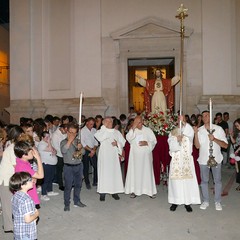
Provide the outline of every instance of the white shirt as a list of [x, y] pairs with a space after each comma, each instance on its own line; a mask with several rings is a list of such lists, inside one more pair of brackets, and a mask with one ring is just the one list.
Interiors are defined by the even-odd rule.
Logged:
[[9, 181], [10, 177], [14, 174], [15, 170], [16, 161], [16, 157], [14, 153], [14, 144], [12, 143], [4, 150], [1, 163], [0, 166], [0, 186], [3, 182], [4, 186], [9, 186]]
[[52, 135], [51, 142], [53, 147], [57, 152], [57, 156], [62, 157], [63, 157], [62, 153], [61, 152], [60, 145], [61, 141], [65, 139], [66, 138], [66, 134], [62, 134], [62, 133], [58, 128]]
[[91, 148], [95, 147], [93, 146], [98, 146], [98, 143], [94, 136], [95, 132], [96, 134], [96, 129], [94, 128], [93, 127], [90, 131], [86, 126], [81, 129], [81, 143], [85, 149], [86, 145], [87, 146]]
[[[197, 161], [198, 161], [200, 165], [207, 165], [207, 162], [209, 158], [209, 136], [208, 138], [209, 133], [206, 129], [204, 125], [198, 129], [198, 138], [200, 146], [199, 151], [199, 157]], [[226, 135], [224, 131], [220, 126], [213, 124], [212, 126], [215, 130], [213, 134], [215, 138], [219, 139], [219, 140], [223, 141], [228, 144], [228, 142], [226, 138]], [[214, 156], [217, 163], [221, 163], [223, 159], [223, 157], [221, 153], [221, 148], [218, 144], [213, 141], [213, 156]]]
[[47, 150], [46, 150], [48, 146], [48, 142], [47, 144], [44, 140], [41, 140], [38, 146], [38, 150], [43, 164], [44, 163], [50, 165], [56, 165], [57, 163], [57, 159], [56, 155], [52, 154], [52, 152]]

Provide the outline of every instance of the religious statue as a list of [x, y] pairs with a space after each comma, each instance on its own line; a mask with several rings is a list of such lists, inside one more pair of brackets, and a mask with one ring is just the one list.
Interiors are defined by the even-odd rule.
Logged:
[[137, 75], [136, 74], [137, 80], [137, 81], [141, 86], [145, 87], [144, 92], [145, 111], [148, 112], [160, 111], [166, 114], [167, 109], [173, 110], [172, 109], [174, 105], [174, 95], [173, 86], [175, 86], [180, 80], [179, 76], [175, 76], [174, 78], [170, 79], [162, 79], [161, 72], [160, 70], [156, 70], [156, 74], [155, 72], [156, 78], [154, 79], [147, 79], [147, 80]]

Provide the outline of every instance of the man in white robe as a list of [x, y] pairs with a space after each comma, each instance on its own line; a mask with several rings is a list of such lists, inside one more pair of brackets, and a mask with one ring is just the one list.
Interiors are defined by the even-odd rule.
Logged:
[[143, 121], [141, 116], [137, 116], [134, 121], [133, 125], [126, 136], [127, 141], [131, 144], [129, 158], [128, 167], [125, 186], [125, 194], [131, 194], [131, 198], [145, 194], [153, 198], [154, 198], [156, 193], [157, 193], [153, 168], [153, 159], [152, 152], [157, 142], [156, 138], [153, 132], [150, 128], [143, 126]]
[[122, 176], [120, 163], [119, 159], [119, 155], [122, 155], [122, 151], [126, 141], [125, 140], [122, 135], [119, 131], [112, 128], [113, 121], [111, 117], [107, 117], [103, 120], [103, 124], [100, 129], [95, 134], [95, 138], [100, 142], [100, 146], [98, 156], [98, 181], [97, 192], [100, 193], [100, 201], [105, 201], [105, 194], [112, 194], [112, 197], [116, 200], [120, 200], [118, 193], [124, 192], [124, 189]]
[[194, 132], [193, 128], [189, 124], [182, 121], [182, 135], [179, 128], [175, 128], [170, 134], [168, 140], [169, 148], [172, 159], [170, 165], [169, 177], [168, 192], [168, 201], [171, 205], [170, 210], [175, 211], [178, 205], [184, 204], [187, 212], [192, 212], [191, 204], [201, 204], [199, 189], [196, 176], [194, 164], [193, 160], [192, 151]]

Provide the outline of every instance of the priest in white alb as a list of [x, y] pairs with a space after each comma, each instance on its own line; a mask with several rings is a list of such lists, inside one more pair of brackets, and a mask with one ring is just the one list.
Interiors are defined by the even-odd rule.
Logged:
[[141, 116], [137, 116], [134, 121], [133, 125], [126, 136], [127, 141], [130, 143], [130, 150], [128, 166], [125, 185], [125, 193], [130, 195], [131, 198], [145, 194], [153, 198], [154, 198], [157, 192], [156, 188], [154, 175], [153, 168], [153, 160], [152, 151], [157, 143], [156, 138], [153, 132], [150, 128], [143, 126], [143, 121]]
[[120, 199], [118, 193], [123, 193], [124, 189], [119, 156], [122, 155], [122, 151], [126, 141], [125, 140], [122, 135], [118, 130], [112, 128], [113, 120], [111, 117], [106, 117], [102, 123], [101, 129], [96, 132], [94, 136], [100, 142], [100, 146], [98, 156], [98, 182], [97, 191], [100, 195], [100, 201], [105, 201], [106, 194], [112, 194], [112, 197], [116, 200]]
[[182, 122], [182, 128], [177, 127], [173, 129], [169, 136], [168, 141], [170, 153], [171, 157], [172, 157], [170, 165], [169, 177], [168, 192], [168, 201], [171, 205], [170, 210], [175, 211], [178, 205], [184, 204], [187, 212], [192, 212], [191, 204], [201, 204], [199, 188], [197, 181], [193, 159], [192, 152], [194, 134], [194, 130], [189, 124], [184, 121], [182, 116], [179, 117]]

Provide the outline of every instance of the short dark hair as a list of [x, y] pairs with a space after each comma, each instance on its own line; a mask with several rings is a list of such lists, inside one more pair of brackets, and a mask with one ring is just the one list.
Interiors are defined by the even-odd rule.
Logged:
[[60, 121], [60, 118], [58, 116], [54, 116], [53, 119], [53, 121], [57, 121], [56, 120]]
[[96, 120], [98, 118], [103, 119], [102, 115], [96, 115], [95, 118]]
[[121, 114], [119, 118], [121, 121], [126, 120], [126, 118], [127, 118], [125, 114]]
[[63, 121], [68, 120], [69, 120], [69, 117], [67, 115], [63, 115], [61, 118], [61, 122], [63, 123]]
[[53, 123], [53, 116], [49, 114], [45, 116], [44, 120], [45, 122], [49, 122]]
[[229, 116], [229, 113], [228, 112], [224, 112], [223, 115], [225, 115]]
[[86, 122], [93, 121], [95, 124], [95, 119], [93, 117], [89, 117], [86, 121]]
[[206, 110], [202, 111], [202, 115], [204, 113], [210, 113], [209, 110]]
[[218, 116], [222, 117], [222, 113], [220, 112], [218, 112], [218, 114], [217, 112], [215, 116], [217, 117]]
[[76, 124], [72, 122], [71, 122], [67, 124], [67, 128], [69, 131], [70, 128], [75, 129], [76, 129], [78, 132], [79, 128], [78, 124]]
[[27, 141], [17, 141], [14, 146], [14, 151], [15, 155], [19, 158], [22, 158], [23, 155], [27, 155], [28, 153], [32, 148], [31, 144]]
[[26, 172], [18, 172], [13, 174], [9, 181], [9, 188], [12, 193], [13, 191], [13, 193], [22, 189], [22, 185], [25, 185], [31, 178], [31, 177], [30, 173]]
[[50, 134], [49, 133], [48, 131], [43, 131], [41, 135], [42, 138], [47, 137], [45, 136]]
[[68, 115], [69, 122], [73, 122], [74, 120], [73, 116], [72, 115]]

